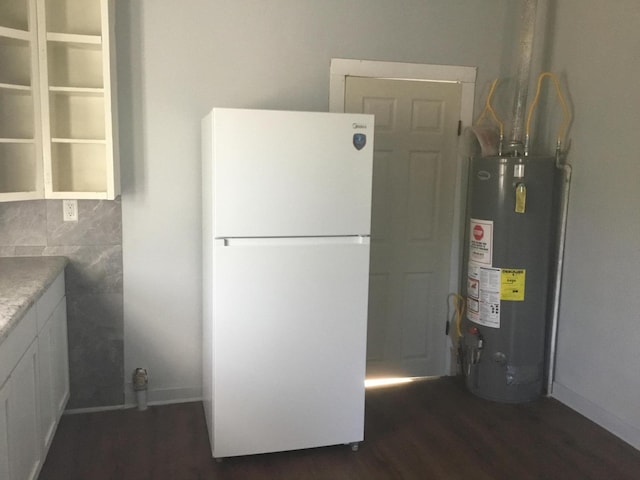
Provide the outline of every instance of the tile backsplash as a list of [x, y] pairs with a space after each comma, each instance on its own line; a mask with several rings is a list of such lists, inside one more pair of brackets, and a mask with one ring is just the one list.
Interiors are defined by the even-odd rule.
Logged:
[[122, 235], [121, 202], [118, 198], [114, 201], [98, 200], [78, 200], [78, 222], [63, 222], [62, 200], [40, 200], [0, 203], [0, 256], [66, 256], [69, 260], [66, 277], [71, 397], [67, 408], [86, 408], [119, 405], [124, 402], [123, 384], [124, 386]]

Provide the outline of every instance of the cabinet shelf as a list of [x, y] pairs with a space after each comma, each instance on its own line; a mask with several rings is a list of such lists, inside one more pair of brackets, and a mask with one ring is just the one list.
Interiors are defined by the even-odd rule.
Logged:
[[8, 38], [13, 39], [25, 41], [31, 41], [31, 34], [29, 31], [25, 30], [0, 26], [0, 37]]
[[47, 34], [47, 41], [52, 42], [69, 43], [81, 45], [100, 45], [102, 42], [102, 37], [98, 35], [89, 35], [66, 33], [60, 33], [52, 32]]
[[85, 96], [100, 97], [104, 95], [104, 88], [84, 87], [67, 87], [51, 86], [49, 88], [49, 92], [54, 93], [74, 95]]
[[51, 138], [52, 143], [67, 144], [89, 144], [106, 145], [106, 140], [102, 139], [89, 139], [67, 138]]
[[9, 83], [0, 83], [0, 89], [13, 90], [29, 92], [31, 92], [32, 89], [30, 85], [13, 84]]
[[31, 138], [0, 138], [0, 144], [35, 144], [35, 140]]

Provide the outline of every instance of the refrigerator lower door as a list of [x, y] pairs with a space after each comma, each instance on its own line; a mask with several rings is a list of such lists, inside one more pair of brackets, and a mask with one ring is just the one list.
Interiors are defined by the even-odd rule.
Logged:
[[213, 340], [214, 345], [212, 439], [213, 456], [218, 458], [357, 442], [363, 440], [364, 418], [364, 392], [369, 245], [329, 243], [281, 245], [248, 243], [214, 248], [216, 267]]

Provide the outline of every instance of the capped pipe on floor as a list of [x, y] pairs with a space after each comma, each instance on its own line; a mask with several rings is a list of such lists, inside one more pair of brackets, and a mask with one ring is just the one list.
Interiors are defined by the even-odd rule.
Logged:
[[137, 407], [138, 411], [143, 411], [147, 409], [147, 399], [148, 377], [148, 373], [146, 369], [142, 368], [136, 368], [133, 373], [132, 378], [133, 387], [136, 395]]

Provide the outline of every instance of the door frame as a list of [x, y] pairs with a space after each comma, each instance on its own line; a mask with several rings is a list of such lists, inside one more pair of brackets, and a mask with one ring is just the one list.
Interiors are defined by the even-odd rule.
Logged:
[[[461, 130], [472, 125], [477, 67], [390, 62], [333, 58], [330, 65], [330, 82], [329, 111], [334, 112], [344, 112], [344, 102], [346, 87], [346, 78], [350, 76], [385, 79], [460, 83], [462, 88], [460, 118]], [[463, 236], [465, 230], [464, 225], [466, 198], [466, 182], [462, 182], [467, 176], [468, 163], [460, 154], [459, 144], [456, 156], [456, 177], [451, 257], [450, 256], [449, 293], [459, 293], [461, 276]], [[455, 374], [454, 351], [446, 359], [446, 368], [451, 374]], [[443, 335], [443, 341], [449, 343], [449, 338]]]

